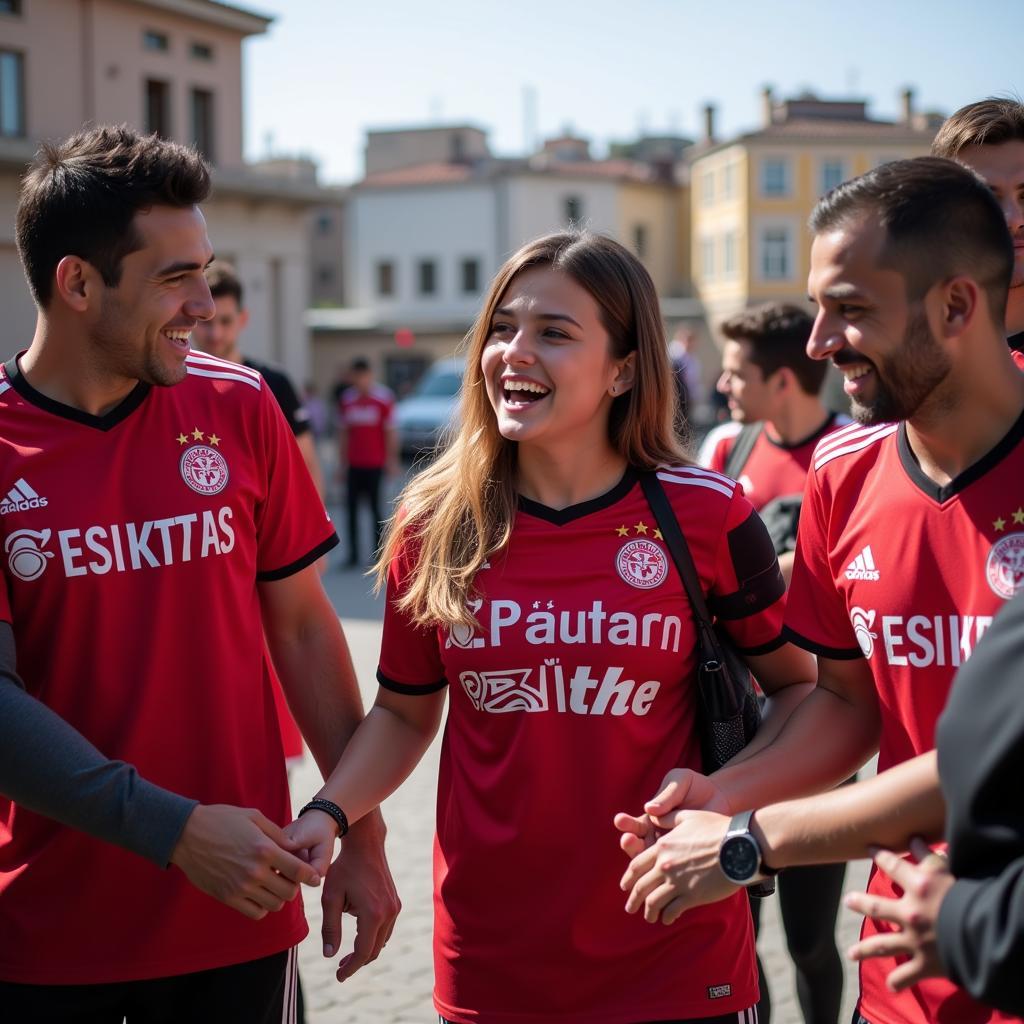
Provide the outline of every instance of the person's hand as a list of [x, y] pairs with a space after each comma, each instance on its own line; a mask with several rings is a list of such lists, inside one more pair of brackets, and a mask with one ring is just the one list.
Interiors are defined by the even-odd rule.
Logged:
[[318, 887], [322, 878], [314, 868], [292, 852], [293, 847], [281, 829], [257, 810], [223, 805], [199, 805], [192, 810], [169, 861], [180, 868], [195, 887], [254, 920], [262, 919], [268, 912], [277, 911], [298, 895], [300, 883]]
[[688, 769], [676, 768], [667, 773], [656, 795], [645, 803], [644, 811], [660, 829], [671, 829], [678, 823], [672, 812], [683, 809], [706, 810], [728, 815], [733, 813], [728, 801], [719, 789], [713, 778]]
[[321, 877], [326, 876], [334, 855], [334, 851], [339, 829], [336, 821], [330, 815], [312, 808], [285, 828], [284, 833], [294, 850], [318, 872]]
[[642, 836], [635, 833], [630, 837], [645, 847], [635, 855], [620, 882], [620, 887], [629, 894], [625, 909], [630, 915], [643, 909], [646, 922], [673, 924], [686, 909], [720, 900], [734, 893], [738, 888], [725, 877], [719, 865], [719, 848], [728, 828], [730, 817], [712, 812], [687, 810], [673, 812], [680, 824], [650, 841], [652, 833]]
[[925, 978], [941, 976], [944, 972], [937, 950], [937, 922], [942, 902], [955, 880], [943, 855], [933, 852], [921, 838], [911, 839], [910, 850], [918, 863], [912, 863], [887, 850], [876, 850], [873, 855], [874, 863], [904, 891], [899, 899], [880, 898], [866, 893], [850, 893], [845, 900], [846, 906], [876, 921], [896, 924], [896, 930], [873, 935], [855, 944], [848, 952], [850, 959], [857, 961], [878, 957], [907, 957], [887, 975], [887, 985], [894, 992], [902, 991]]
[[377, 958], [392, 933], [401, 905], [384, 853], [384, 824], [379, 812], [374, 812], [356, 824], [343, 841], [341, 854], [328, 871], [322, 896], [323, 916], [322, 936], [324, 957], [333, 957], [340, 947], [342, 933], [341, 914], [346, 911], [356, 918], [356, 932], [352, 952], [340, 960], [336, 975], [338, 982], [343, 982], [363, 966]]

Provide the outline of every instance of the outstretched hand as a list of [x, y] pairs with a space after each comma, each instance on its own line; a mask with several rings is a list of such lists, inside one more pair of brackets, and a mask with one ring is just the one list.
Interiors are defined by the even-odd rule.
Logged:
[[955, 880], [943, 855], [933, 852], [921, 838], [911, 839], [910, 851], [918, 863], [913, 863], [887, 850], [878, 850], [873, 853], [874, 864], [904, 890], [900, 899], [881, 898], [864, 893], [850, 893], [844, 901], [849, 908], [876, 921], [894, 924], [896, 929], [871, 936], [855, 944], [847, 953], [855, 961], [879, 957], [906, 957], [888, 974], [887, 985], [894, 992], [901, 991], [926, 978], [944, 974], [937, 947], [937, 923], [942, 902]]
[[257, 920], [279, 910], [297, 896], [300, 884], [319, 886], [321, 874], [300, 857], [282, 829], [257, 810], [223, 805], [200, 805], [193, 808], [169, 861], [180, 868], [195, 887], [252, 919]]

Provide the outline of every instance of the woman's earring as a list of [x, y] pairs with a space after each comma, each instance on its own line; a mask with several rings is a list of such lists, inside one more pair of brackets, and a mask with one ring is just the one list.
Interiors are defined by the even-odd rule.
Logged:
[[618, 391], [618, 386], [616, 385], [612, 385], [610, 389], [610, 393], [614, 396], [617, 395]]

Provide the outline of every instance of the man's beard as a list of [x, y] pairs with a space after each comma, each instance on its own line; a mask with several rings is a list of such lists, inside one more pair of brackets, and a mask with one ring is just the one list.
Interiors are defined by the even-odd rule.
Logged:
[[875, 376], [874, 396], [865, 402], [851, 397], [851, 412], [855, 420], [865, 426], [911, 419], [951, 370], [951, 361], [933, 336], [924, 312], [920, 311], [910, 319], [898, 349], [884, 364], [872, 362]]

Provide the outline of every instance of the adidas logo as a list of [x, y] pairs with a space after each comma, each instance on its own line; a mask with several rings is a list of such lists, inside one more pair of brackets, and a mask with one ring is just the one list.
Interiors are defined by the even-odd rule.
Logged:
[[876, 581], [880, 580], [880, 574], [875, 565], [870, 545], [867, 545], [848, 566], [845, 572], [845, 577], [849, 580], [857, 580]]
[[26, 511], [32, 509], [44, 507], [48, 504], [47, 498], [41, 496], [23, 479], [19, 479], [0, 502], [0, 516], [16, 511]]

